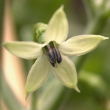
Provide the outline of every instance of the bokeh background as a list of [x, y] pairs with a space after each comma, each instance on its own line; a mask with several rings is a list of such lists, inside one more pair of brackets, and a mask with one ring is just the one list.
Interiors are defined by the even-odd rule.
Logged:
[[[85, 34], [99, 34], [110, 38], [110, 0], [1, 0], [0, 3], [0, 43], [8, 41], [33, 41], [33, 27], [35, 23], [42, 22], [48, 24], [48, 22], [54, 12], [63, 4], [65, 12], [67, 16], [69, 24], [69, 31], [68, 38], [76, 35]], [[37, 97], [36, 95], [37, 102], [35, 102], [37, 109], [35, 110], [110, 110], [110, 40], [106, 40], [100, 44], [97, 48], [88, 54], [78, 57], [72, 58], [76, 65], [78, 72], [78, 80], [79, 78], [78, 86], [81, 92], [82, 93], [77, 93], [75, 90], [64, 87], [61, 83], [60, 84], [52, 73], [46, 83], [42, 87], [37, 90]], [[34, 61], [21, 59], [12, 55], [8, 52], [0, 45], [0, 106], [0, 110], [32, 110], [30, 106], [31, 106], [31, 97], [30, 95], [26, 101], [25, 99], [25, 93], [24, 89], [27, 76], [33, 62]]]

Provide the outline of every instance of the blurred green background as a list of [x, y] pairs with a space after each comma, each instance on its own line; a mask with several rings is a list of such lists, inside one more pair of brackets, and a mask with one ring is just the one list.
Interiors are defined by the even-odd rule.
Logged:
[[[109, 40], [102, 42], [96, 49], [88, 54], [76, 58], [72, 58], [76, 65], [76, 67], [78, 71], [78, 77], [79, 79], [78, 86], [81, 92], [82, 93], [77, 93], [77, 92], [71, 89], [65, 87], [60, 83], [59, 83], [55, 77], [51, 74], [49, 79], [47, 81], [42, 87], [38, 89], [37, 98], [37, 109], [35, 110], [110, 110], [110, 40]], [[17, 40], [22, 41], [32, 41], [33, 39], [33, 27], [35, 23], [42, 22], [48, 24], [48, 22], [52, 15], [55, 11], [57, 9], [63, 4], [64, 4], [64, 9], [68, 19], [69, 25], [69, 33], [68, 38], [76, 35], [85, 34], [98, 34], [109, 37], [110, 35], [110, 0], [10, 0], [9, 3], [11, 14], [16, 32], [17, 36]], [[0, 71], [2, 77], [1, 80], [1, 99], [5, 104], [5, 105], [8, 109], [9, 110], [27, 110], [27, 107], [25, 106], [17, 100], [16, 96], [13, 94], [11, 89], [6, 82], [4, 77], [3, 76], [3, 72], [5, 71]], [[1, 0], [0, 23], [0, 32], [2, 33], [3, 31], [3, 22], [4, 18], [3, 14], [5, 7], [6, 9], [4, 1], [5, 2], [9, 0]], [[32, 61], [23, 60], [24, 67], [27, 75], [28, 72], [32, 64]], [[3, 39], [2, 35], [1, 37], [2, 41]], [[10, 94], [11, 98], [8, 98]], [[0, 54], [2, 54], [1, 50]], [[11, 91], [9, 92], [6, 91]]]

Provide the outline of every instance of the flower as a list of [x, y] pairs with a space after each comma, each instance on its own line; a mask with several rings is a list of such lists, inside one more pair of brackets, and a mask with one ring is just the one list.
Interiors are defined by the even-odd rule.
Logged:
[[6, 49], [13, 54], [19, 57], [27, 59], [37, 59], [33, 65], [32, 66], [30, 70], [27, 78], [25, 90], [27, 95], [32, 92], [39, 88], [41, 86], [42, 86], [49, 76], [50, 70], [51, 69], [52, 69], [55, 75], [59, 80], [61, 83], [70, 88], [74, 88], [76, 91], [80, 92], [77, 86], [77, 82], [78, 82], [77, 78], [77, 74], [76, 69], [73, 62], [72, 62], [68, 56], [77, 56], [82, 55], [89, 52], [98, 46], [98, 45], [102, 40], [109, 39], [106, 37], [104, 37], [100, 35], [83, 35], [75, 36], [67, 40], [66, 40], [68, 32], [68, 22], [64, 11], [63, 10], [63, 6], [61, 6], [53, 15], [49, 22], [49, 23], [44, 35], [45, 37], [45, 43], [43, 44], [41, 44], [33, 42], [7, 42], [3, 44]]

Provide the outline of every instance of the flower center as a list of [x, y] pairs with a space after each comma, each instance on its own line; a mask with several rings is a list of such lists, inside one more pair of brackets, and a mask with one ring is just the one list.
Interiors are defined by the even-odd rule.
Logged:
[[44, 47], [44, 51], [47, 56], [47, 57], [49, 61], [53, 67], [57, 67], [57, 63], [59, 63], [60, 64], [62, 60], [61, 54], [60, 53], [55, 42], [51, 41], [53, 42], [51, 42], [47, 45]]

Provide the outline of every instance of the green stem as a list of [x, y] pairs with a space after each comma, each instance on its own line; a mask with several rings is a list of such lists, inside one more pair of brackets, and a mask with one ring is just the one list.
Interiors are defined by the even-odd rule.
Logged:
[[103, 30], [107, 22], [110, 17], [110, 10], [107, 11], [103, 13], [102, 13], [97, 17], [90, 23], [89, 24], [87, 27], [87, 30], [84, 32], [87, 34], [100, 34]]
[[101, 7], [101, 9], [107, 8], [106, 7], [107, 0], [103, 0], [100, 7]]
[[37, 110], [37, 91], [36, 91], [32, 93], [31, 98], [31, 106], [30, 110]]
[[75, 65], [76, 65], [77, 69], [78, 74], [82, 68], [83, 68], [84, 64], [86, 61], [89, 55], [90, 54], [85, 54], [87, 55], [84, 55], [78, 59], [78, 60]]
[[83, 2], [85, 6], [86, 9], [85, 10], [87, 11], [88, 17], [89, 19], [94, 18], [97, 12], [96, 6], [93, 0], [83, 0]]

